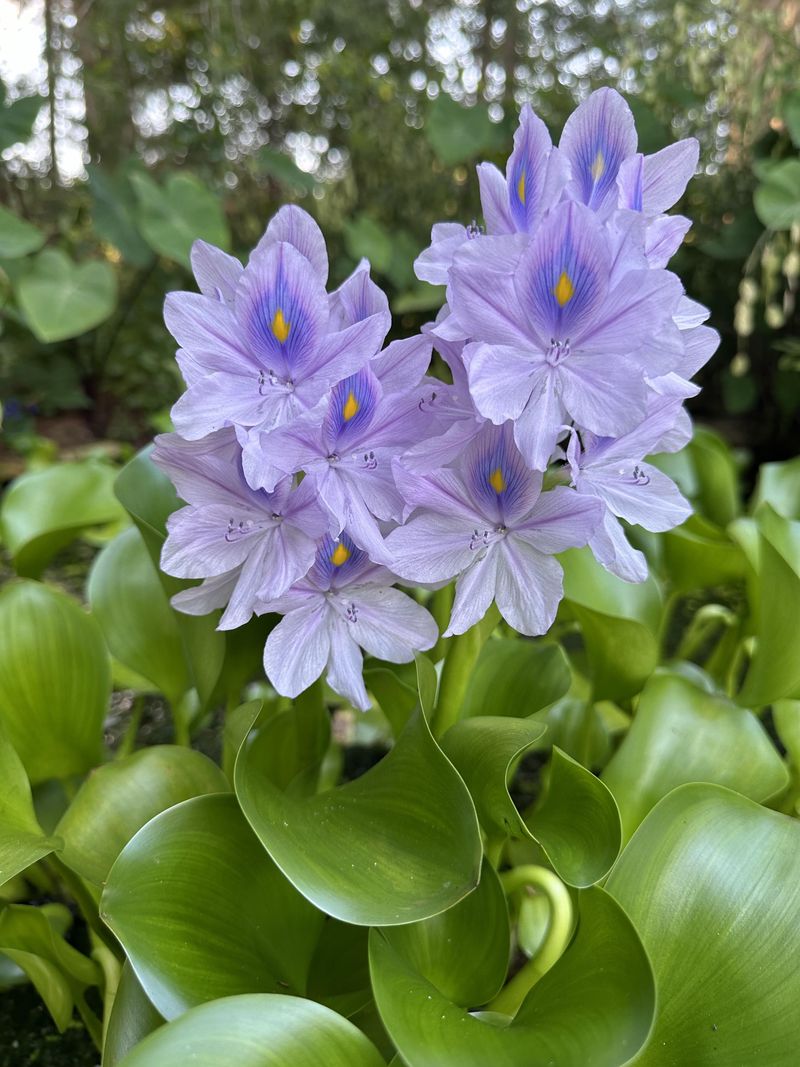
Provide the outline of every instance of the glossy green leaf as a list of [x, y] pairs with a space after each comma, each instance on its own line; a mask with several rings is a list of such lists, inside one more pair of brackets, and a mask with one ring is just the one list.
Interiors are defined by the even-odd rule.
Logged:
[[34, 124], [44, 102], [44, 97], [37, 94], [15, 100], [11, 104], [0, 108], [0, 153], [18, 143], [27, 142], [31, 137]]
[[148, 446], [140, 451], [123, 467], [115, 481], [114, 490], [118, 499], [137, 523], [156, 565], [159, 561], [161, 546], [166, 537], [166, 522], [170, 514], [181, 506], [175, 488], [165, 474], [152, 462], [151, 455], [154, 447]]
[[164, 1020], [151, 1003], [144, 992], [129, 961], [127, 959], [122, 968], [120, 979], [109, 1016], [103, 1044], [102, 1067], [117, 1067], [125, 1055], [147, 1036], [163, 1024]]
[[82, 785], [55, 831], [64, 841], [60, 859], [87, 880], [97, 885], [104, 883], [115, 859], [137, 831], [156, 815], [177, 803], [202, 794], [230, 791], [227, 779], [213, 762], [201, 753], [179, 746], [162, 745], [146, 748], [94, 770]]
[[768, 175], [755, 190], [754, 199], [756, 213], [766, 227], [776, 230], [787, 230], [795, 221], [800, 220], [800, 159], [790, 158], [778, 162], [770, 168]]
[[35, 582], [23, 581], [10, 584], [0, 591], [0, 719], [33, 784], [51, 778], [83, 773], [100, 761], [102, 729], [110, 688], [110, 668], [102, 634], [96, 621], [67, 595]]
[[681, 527], [667, 532], [662, 537], [664, 565], [671, 584], [678, 590], [685, 591], [716, 586], [739, 580], [745, 575], [746, 560], [740, 545], [731, 539], [725, 531], [698, 515], [692, 515]]
[[51, 343], [80, 335], [104, 322], [115, 310], [117, 299], [117, 280], [113, 268], [105, 261], [95, 260], [82, 263], [73, 262], [61, 249], [47, 248], [38, 255], [31, 269], [20, 278], [16, 287], [17, 300], [35, 337], [41, 342]]
[[346, 922], [368, 925], [390, 925], [428, 918], [455, 904], [477, 884], [482, 850], [476, 813], [465, 785], [432, 739], [423, 714], [415, 712], [393, 749], [382, 761], [357, 780], [318, 795], [285, 791], [276, 781], [273, 752], [273, 733], [281, 728], [282, 715], [250, 734], [237, 759], [234, 785], [244, 813], [273, 859], [297, 888], [322, 910]]
[[368, 928], [344, 923], [326, 915], [310, 967], [306, 993], [309, 998], [324, 1004], [346, 1017], [351, 1017], [372, 1002], [368, 960]]
[[148, 1037], [124, 1058], [120, 1067], [171, 1067], [191, 1063], [193, 1067], [219, 1067], [223, 1064], [238, 1067], [334, 1067], [384, 1067], [384, 1061], [372, 1044], [356, 1027], [329, 1009], [312, 1002], [294, 997], [262, 995], [228, 997], [193, 1009]]
[[114, 495], [113, 487], [116, 471], [108, 465], [91, 461], [60, 463], [44, 469], [23, 474], [12, 483], [3, 499], [0, 521], [3, 540], [12, 555], [15, 568], [20, 575], [37, 578], [47, 564], [58, 551], [88, 529], [124, 521], [125, 513]]
[[695, 470], [697, 485], [695, 500], [701, 514], [718, 526], [724, 527], [738, 515], [741, 509], [738, 469], [729, 446], [719, 435], [707, 429], [697, 427], [688, 448]]
[[503, 1027], [501, 1019], [486, 1021], [469, 1015], [417, 972], [390, 943], [391, 932], [373, 930], [370, 936], [370, 963], [376, 1000], [383, 1022], [407, 1067], [553, 1067], [621, 1067], [642, 1044], [652, 1022], [655, 994], [649, 963], [635, 931], [620, 907], [602, 890], [596, 887], [580, 894], [580, 914], [577, 933], [563, 957], [531, 990], [510, 1025]]
[[190, 249], [195, 240], [201, 239], [227, 250], [230, 245], [230, 235], [220, 200], [202, 181], [188, 173], [175, 173], [170, 175], [163, 186], [159, 186], [147, 173], [134, 171], [130, 177], [138, 202], [137, 220], [139, 231], [155, 252], [190, 268]]
[[570, 668], [561, 646], [517, 639], [492, 638], [484, 644], [471, 677], [462, 712], [463, 717], [496, 715], [518, 717], [527, 717], [561, 698], [569, 689], [571, 678]]
[[506, 978], [510, 951], [510, 933], [508, 913], [504, 892], [494, 868], [484, 860], [479, 886], [450, 909], [423, 921], [384, 929], [384, 934], [390, 945], [414, 971], [435, 986], [448, 1000], [467, 1008], [487, 1003], [498, 993]]
[[751, 502], [752, 508], [757, 508], [760, 504], [767, 503], [780, 515], [789, 519], [800, 519], [800, 455], [787, 461], [762, 464], [759, 468], [756, 486]]
[[580, 625], [586, 647], [595, 700], [623, 700], [637, 693], [658, 662], [658, 633], [661, 610], [661, 602], [658, 588], [652, 577], [639, 584], [627, 583], [608, 572], [595, 561], [589, 549], [572, 550], [560, 556], [564, 569], [564, 595]]
[[49, 839], [41, 829], [35, 814], [28, 778], [22, 762], [0, 726], [0, 781], [2, 785], [0, 792], [0, 885], [7, 883], [13, 877], [44, 856], [48, 855], [60, 842]]
[[751, 712], [737, 706], [721, 694], [703, 688], [676, 674], [660, 671], [646, 685], [640, 697], [630, 730], [603, 773], [603, 780], [612, 792], [620, 808], [625, 838], [629, 837], [653, 806], [675, 787], [692, 782], [711, 782], [731, 788], [757, 801], [764, 801], [778, 793], [788, 785], [788, 774], [781, 758], [758, 720]]
[[13, 259], [27, 255], [41, 248], [45, 240], [45, 235], [36, 227], [0, 205], [0, 259]]
[[442, 163], [449, 166], [472, 159], [481, 153], [489, 151], [502, 145], [505, 139], [505, 131], [490, 120], [487, 108], [483, 105], [465, 107], [442, 92], [431, 102], [424, 129], [426, 137]]
[[284, 878], [251, 831], [231, 795], [207, 795], [188, 800], [156, 816], [132, 838], [111, 868], [101, 902], [101, 915], [120, 941], [148, 998], [165, 1018], [171, 1019], [195, 1005], [224, 996], [247, 992], [303, 992], [322, 917]]
[[800, 974], [796, 965], [800, 942], [797, 915], [800, 904], [800, 824], [719, 786], [690, 784], [674, 790], [653, 809], [631, 839], [609, 879], [607, 890], [623, 905], [638, 930], [652, 962], [659, 993], [657, 1018], [647, 1046], [633, 1062], [642, 1067], [672, 1067], [676, 1064], [702, 1064], [712, 1067], [757, 1063], [761, 1067], [791, 1067], [796, 1061], [796, 1010], [800, 989]]
[[64, 1030], [71, 1019], [76, 992], [99, 981], [99, 970], [93, 962], [70, 945], [58, 931], [43, 909], [27, 905], [8, 904], [0, 908], [0, 952], [24, 970], [44, 1001], [59, 1029]]
[[391, 727], [395, 737], [399, 736], [418, 703], [418, 695], [415, 687], [403, 680], [396, 671], [382, 664], [380, 667], [365, 666], [364, 675], [365, 684], [372, 695], [377, 701]]
[[800, 769], [800, 700], [781, 700], [774, 703], [772, 709], [776, 730], [793, 764]]
[[760, 707], [780, 698], [793, 695], [800, 690], [800, 523], [784, 519], [768, 505], [762, 505], [756, 518], [759, 531], [758, 601], [756, 605], [756, 649], [738, 699], [741, 704], [751, 707]]
[[146, 267], [153, 258], [153, 253], [138, 231], [136, 220], [136, 199], [128, 177], [122, 170], [112, 175], [93, 165], [87, 168], [89, 190], [92, 198], [92, 218], [97, 234], [117, 248], [128, 263], [137, 267]]

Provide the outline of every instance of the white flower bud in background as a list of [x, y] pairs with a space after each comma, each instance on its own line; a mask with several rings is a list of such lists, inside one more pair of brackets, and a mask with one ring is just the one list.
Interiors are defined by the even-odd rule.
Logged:
[[740, 302], [736, 306], [734, 316], [734, 327], [739, 337], [748, 337], [752, 334], [754, 326], [754, 317], [751, 305]]
[[744, 304], [750, 305], [755, 304], [759, 296], [759, 287], [753, 278], [743, 278], [739, 286], [739, 293], [741, 300]]
[[785, 324], [785, 318], [783, 309], [778, 304], [770, 303], [765, 310], [765, 320], [767, 325], [773, 329], [778, 329]]
[[786, 256], [783, 262], [783, 272], [787, 279], [792, 280], [796, 279], [800, 273], [800, 250], [794, 247]]
[[747, 374], [750, 368], [750, 358], [745, 352], [738, 352], [733, 358], [730, 364], [730, 372], [733, 377], [742, 377]]

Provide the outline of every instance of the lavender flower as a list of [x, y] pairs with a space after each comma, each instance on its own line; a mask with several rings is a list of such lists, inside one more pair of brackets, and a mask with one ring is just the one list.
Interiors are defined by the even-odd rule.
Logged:
[[386, 543], [395, 560], [394, 569], [405, 580], [435, 584], [458, 576], [454, 606], [446, 635], [463, 633], [482, 618], [494, 600], [504, 618], [518, 631], [531, 635], [544, 633], [552, 623], [562, 592], [562, 570], [553, 554], [587, 544], [603, 515], [599, 502], [562, 486], [542, 494], [542, 475], [529, 470], [515, 446], [510, 425], [500, 428], [488, 425], [464, 455], [457, 469], [445, 469], [426, 475], [411, 475], [398, 468], [397, 481], [410, 507], [417, 509], [408, 523], [390, 533]]
[[431, 614], [405, 594], [391, 587], [394, 578], [388, 571], [371, 563], [365, 553], [359, 550], [346, 532], [337, 541], [326, 535], [319, 545], [315, 562], [308, 575], [282, 597], [260, 603], [258, 613], [276, 611], [285, 615], [267, 639], [264, 656], [265, 672], [278, 693], [294, 698], [324, 672], [331, 687], [360, 709], [367, 710], [371, 703], [362, 678], [362, 650], [381, 659], [398, 663], [411, 661], [415, 653], [432, 647], [439, 634]]

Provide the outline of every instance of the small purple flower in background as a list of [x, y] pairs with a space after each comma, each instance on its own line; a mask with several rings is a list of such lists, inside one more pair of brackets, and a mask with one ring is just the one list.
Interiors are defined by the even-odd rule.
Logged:
[[[168, 535], [162, 551], [161, 566], [165, 572], [179, 578], [212, 580], [211, 595], [224, 591], [228, 606], [219, 628], [228, 629], [244, 624], [253, 613], [256, 597], [278, 597], [308, 572], [315, 558], [316, 542], [326, 529], [327, 517], [317, 501], [311, 485], [294, 486], [293, 478], [284, 478], [271, 493], [250, 489], [243, 476], [240, 459], [241, 451], [232, 430], [222, 430], [200, 442], [186, 442], [174, 433], [158, 436], [152, 460], [169, 475], [187, 505], [171, 515], [167, 523]], [[198, 594], [187, 597], [183, 593], [176, 606], [197, 602]]]
[[[172, 410], [175, 427], [186, 439], [197, 439], [226, 426], [274, 428], [314, 406], [333, 385], [365, 364], [379, 349], [391, 320], [385, 300], [363, 301], [364, 317], [342, 322], [340, 296], [326, 294], [327, 259], [318, 226], [297, 207], [277, 214], [233, 286], [236, 267], [206, 245], [194, 254], [207, 294], [170, 293], [165, 304], [165, 321], [181, 348], [179, 362], [189, 387]], [[375, 285], [359, 278], [360, 291]]]
[[501, 428], [488, 425], [463, 456], [457, 469], [444, 469], [424, 476], [398, 472], [398, 483], [410, 507], [417, 509], [408, 522], [390, 534], [386, 543], [395, 560], [394, 569], [404, 579], [421, 583], [438, 583], [457, 577], [455, 600], [447, 634], [461, 634], [480, 620], [494, 600], [503, 616], [517, 631], [530, 635], [544, 634], [551, 624], [562, 595], [562, 568], [552, 556], [568, 548], [586, 545], [602, 517], [601, 503], [563, 487], [541, 493], [542, 475], [528, 469], [514, 443], [509, 424]]
[[[645, 460], [648, 454], [671, 449], [667, 445], [681, 413], [680, 401], [665, 397], [655, 397], [645, 420], [635, 430], [618, 438], [600, 438], [586, 431], [573, 430], [566, 452], [572, 475], [572, 484], [578, 494], [591, 496], [603, 502], [604, 507], [602, 523], [589, 540], [590, 547], [601, 564], [622, 579], [631, 582], [645, 581], [648, 571], [643, 554], [630, 546], [619, 522], [619, 518], [653, 532], [663, 532], [683, 523], [691, 513], [691, 507], [670, 478]], [[673, 443], [680, 447], [687, 441], [683, 438]]]
[[345, 532], [337, 539], [326, 536], [319, 545], [316, 561], [306, 577], [281, 598], [259, 604], [259, 613], [277, 611], [285, 615], [267, 639], [264, 656], [265, 671], [274, 688], [284, 696], [295, 697], [310, 685], [324, 672], [331, 687], [363, 711], [372, 706], [362, 676], [362, 649], [377, 658], [396, 663], [411, 662], [416, 652], [431, 648], [438, 638], [438, 629], [431, 615], [409, 596], [391, 587], [395, 577], [382, 567], [375, 566]]

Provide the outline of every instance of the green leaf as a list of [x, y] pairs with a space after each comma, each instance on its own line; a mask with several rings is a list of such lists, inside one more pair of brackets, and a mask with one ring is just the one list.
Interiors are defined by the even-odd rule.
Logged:
[[746, 573], [746, 561], [739, 544], [731, 540], [727, 533], [709, 521], [696, 514], [691, 516], [681, 527], [666, 532], [662, 538], [665, 569], [672, 584], [679, 592], [713, 587], [740, 580]]
[[289, 188], [302, 192], [308, 192], [313, 191], [317, 183], [315, 177], [311, 174], [301, 170], [287, 153], [265, 146], [259, 150], [255, 158], [257, 167], [281, 184]]
[[96, 621], [67, 595], [35, 582], [23, 581], [10, 584], [0, 591], [0, 719], [33, 784], [52, 778], [84, 773], [100, 761], [103, 722], [110, 690], [110, 669], [102, 634]]
[[127, 262], [136, 267], [146, 267], [151, 261], [153, 256], [150, 248], [140, 235], [136, 221], [136, 199], [128, 176], [123, 171], [111, 176], [97, 166], [88, 166], [87, 171], [92, 202], [92, 215], [95, 229], [98, 235], [116, 247]]
[[800, 220], [800, 159], [791, 158], [778, 162], [770, 168], [769, 173], [755, 191], [754, 202], [756, 213], [765, 226], [774, 230], [788, 230], [795, 221]]
[[417, 282], [414, 287], [403, 292], [392, 300], [391, 309], [395, 315], [402, 315], [419, 312], [436, 311], [441, 307], [446, 298], [446, 286], [434, 285], [424, 282]]
[[318, 795], [281, 789], [274, 765], [274, 732], [281, 729], [282, 715], [252, 733], [241, 750], [235, 769], [235, 787], [242, 809], [267, 850], [293, 884], [322, 910], [346, 922], [368, 925], [390, 925], [427, 918], [459, 902], [478, 882], [482, 849], [475, 811], [466, 787], [433, 740], [423, 714], [417, 710], [387, 757], [357, 780]]
[[380, 223], [366, 215], [362, 214], [344, 224], [344, 235], [345, 245], [350, 256], [355, 260], [368, 259], [373, 269], [385, 275], [390, 269], [394, 251], [393, 236]]
[[106, 262], [97, 260], [76, 264], [60, 249], [45, 249], [36, 257], [30, 270], [21, 277], [16, 285], [17, 300], [35, 337], [41, 342], [50, 343], [78, 336], [100, 325], [115, 311], [117, 300], [117, 281], [114, 269]]
[[619, 805], [626, 840], [630, 836], [652, 807], [675, 787], [692, 782], [710, 782], [729, 787], [759, 802], [775, 796], [788, 785], [788, 774], [782, 760], [760, 723], [751, 712], [738, 707], [721, 694], [700, 686], [677, 674], [660, 671], [646, 685], [638, 701], [636, 714], [628, 733], [603, 773], [603, 779]]
[[750, 707], [759, 707], [783, 697], [794, 695], [800, 688], [800, 523], [782, 518], [766, 503], [760, 508], [756, 517], [759, 533], [758, 601], [756, 605], [756, 649], [741, 691], [737, 702]]
[[688, 448], [695, 470], [697, 481], [696, 501], [701, 514], [720, 527], [724, 527], [738, 515], [741, 508], [738, 469], [729, 446], [720, 436], [706, 429], [696, 428]]
[[60, 842], [49, 839], [42, 830], [35, 815], [29, 782], [23, 764], [4, 732], [0, 727], [0, 780], [2, 787], [0, 794], [0, 885], [5, 883], [32, 864], [50, 853]]
[[568, 691], [571, 680], [571, 672], [561, 645], [518, 639], [494, 638], [484, 644], [470, 680], [468, 692], [461, 712], [462, 717], [498, 715], [516, 717], [526, 717], [555, 702]]
[[442, 164], [450, 166], [471, 160], [480, 154], [500, 147], [505, 142], [505, 132], [501, 126], [492, 123], [486, 107], [482, 105], [463, 107], [443, 92], [430, 103], [424, 133]]
[[109, 1016], [103, 1047], [102, 1067], [117, 1067], [125, 1055], [147, 1036], [163, 1024], [164, 1020], [149, 1001], [137, 978], [129, 960], [126, 960], [122, 968], [121, 975]]
[[368, 928], [361, 926], [353, 926], [326, 916], [311, 964], [306, 993], [309, 998], [324, 1004], [346, 1017], [351, 1017], [372, 1002], [368, 961]]
[[[172, 607], [138, 530], [131, 527], [109, 543], [96, 558], [90, 573], [87, 590], [92, 609], [101, 626], [110, 651], [118, 661], [152, 683], [176, 707], [185, 693], [198, 684], [193, 671], [196, 664], [204, 671], [204, 665], [214, 662], [218, 674], [224, 650], [224, 637], [215, 630], [216, 616], [183, 618]], [[192, 632], [192, 644], [187, 647], [185, 634], [189, 628]]]
[[43, 909], [26, 905], [8, 904], [0, 909], [0, 951], [25, 971], [49, 1010], [59, 1030], [63, 1031], [71, 1019], [76, 992], [99, 981], [99, 970], [93, 962], [70, 945], [59, 933]]
[[609, 879], [608, 890], [628, 912], [650, 956], [659, 992], [657, 1017], [646, 1048], [633, 1062], [642, 1067], [672, 1067], [676, 1064], [703, 1064], [712, 1067], [757, 1063], [762, 1067], [790, 1067], [796, 1062], [796, 1007], [800, 991], [800, 976], [796, 964], [800, 941], [796, 918], [800, 902], [800, 825], [787, 817], [764, 809], [746, 798], [715, 785], [687, 785], [673, 791], [652, 810], [628, 844]]
[[658, 633], [661, 610], [661, 600], [657, 585], [652, 577], [639, 584], [625, 582], [601, 568], [588, 549], [570, 550], [560, 557], [564, 570], [564, 595], [581, 626], [591, 673], [594, 700], [623, 700], [635, 694], [658, 663]]
[[35, 121], [44, 102], [44, 98], [38, 94], [16, 100], [8, 106], [0, 108], [0, 153], [19, 143], [25, 143], [30, 139]]
[[323, 918], [286, 880], [253, 835], [232, 796], [220, 794], [195, 797], [163, 812], [144, 826], [125, 847], [111, 869], [101, 903], [101, 915], [122, 944], [148, 998], [165, 1018], [172, 1019], [194, 1006], [216, 998], [246, 992], [304, 991], [310, 962]]
[[479, 885], [460, 902], [440, 914], [420, 922], [385, 928], [384, 935], [391, 946], [415, 972], [431, 983], [449, 1000], [466, 1008], [487, 1003], [500, 991], [507, 973], [511, 942], [508, 913], [504, 892], [494, 868], [484, 860]]
[[139, 231], [154, 251], [191, 269], [190, 252], [194, 240], [201, 239], [226, 250], [230, 248], [230, 234], [219, 198], [199, 179], [185, 172], [171, 174], [161, 187], [147, 174], [135, 171], [129, 176], [138, 201], [137, 219]]
[[179, 1064], [191, 1063], [193, 1067], [220, 1067], [221, 1063], [241, 1067], [350, 1067], [383, 1067], [383, 1060], [369, 1040], [352, 1024], [322, 1005], [294, 997], [262, 995], [232, 996], [195, 1008], [148, 1037], [124, 1058], [120, 1067], [175, 1067]]
[[376, 1000], [383, 1022], [407, 1067], [519, 1067], [620, 1067], [636, 1052], [647, 1036], [654, 1010], [655, 991], [648, 961], [635, 930], [620, 907], [602, 889], [594, 888], [580, 893], [580, 916], [576, 935], [563, 957], [536, 983], [509, 1026], [503, 1017], [486, 1020], [473, 1017], [442, 994], [435, 985], [418, 973], [389, 942], [393, 932], [373, 930], [370, 936], [370, 964]]
[[108, 465], [92, 461], [60, 463], [44, 469], [23, 474], [10, 485], [3, 499], [0, 521], [3, 540], [12, 555], [15, 568], [20, 575], [36, 578], [57, 552], [88, 529], [125, 521], [125, 513], [114, 496], [113, 487], [116, 471]]
[[113, 863], [123, 848], [139, 829], [159, 813], [184, 800], [204, 794], [230, 791], [228, 782], [217, 766], [203, 754], [183, 747], [163, 745], [146, 748], [95, 770], [83, 784], [58, 825], [56, 832], [64, 841], [61, 860], [84, 878], [97, 885], [103, 884]]
[[784, 98], [782, 102], [781, 110], [783, 118], [792, 141], [795, 147], [800, 147], [800, 91], [795, 89], [789, 92]]
[[0, 259], [14, 259], [24, 256], [41, 248], [45, 240], [44, 234], [36, 227], [19, 217], [0, 205]]
[[789, 519], [800, 519], [800, 455], [787, 461], [762, 464], [759, 468], [757, 481], [751, 504], [754, 510], [762, 503], [768, 503], [779, 515]]

